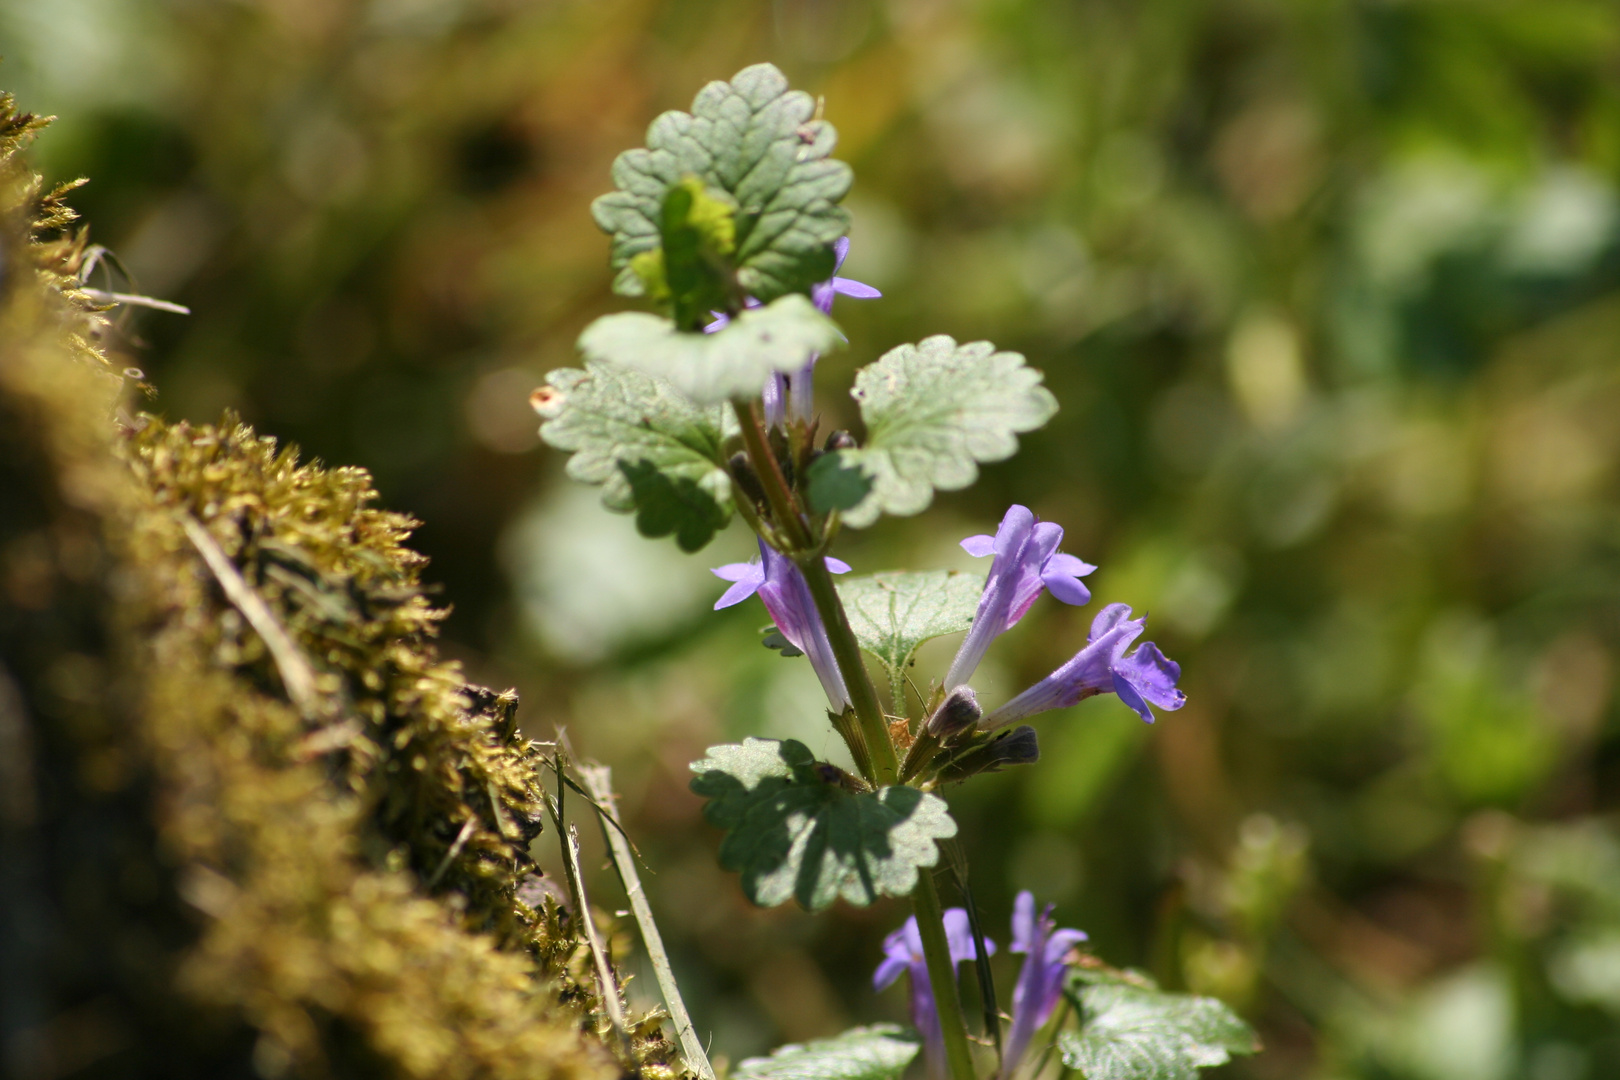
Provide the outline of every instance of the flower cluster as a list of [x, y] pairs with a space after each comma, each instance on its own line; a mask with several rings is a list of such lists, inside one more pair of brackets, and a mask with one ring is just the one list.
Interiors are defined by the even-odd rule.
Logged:
[[[1028, 508], [1016, 504], [1008, 510], [995, 536], [978, 535], [966, 538], [960, 545], [974, 557], [994, 556], [974, 619], [946, 676], [945, 684], [953, 693], [968, 683], [994, 639], [1017, 623], [1045, 590], [1063, 603], [1079, 606], [1090, 601], [1090, 591], [1081, 580], [1097, 568], [1059, 550], [1064, 530], [1054, 523], [1040, 522]], [[1093, 694], [1112, 692], [1149, 722], [1154, 719], [1148, 704], [1167, 710], [1180, 709], [1186, 696], [1175, 687], [1181, 669], [1149, 641], [1127, 655], [1126, 650], [1145, 628], [1145, 617], [1132, 619], [1129, 605], [1111, 603], [1094, 619], [1087, 645], [1050, 675], [979, 720], [979, 730], [994, 731], [1050, 709], [1068, 707]]]
[[[1003, 1047], [1001, 1077], [1011, 1077], [1036, 1034], [1051, 1018], [1062, 995], [1063, 980], [1070, 952], [1088, 936], [1080, 930], [1055, 928], [1051, 905], [1038, 912], [1033, 894], [1025, 890], [1016, 897], [1012, 922], [1012, 951], [1025, 956], [1014, 992], [1012, 1024]], [[914, 917], [884, 940], [884, 958], [874, 973], [874, 987], [882, 991], [904, 974], [909, 975], [911, 992], [910, 1006], [913, 1025], [922, 1037], [926, 1070], [932, 1080], [945, 1077], [945, 1052], [919, 931]], [[952, 965], [975, 959], [976, 949], [966, 910], [952, 907], [943, 914]], [[996, 953], [996, 943], [986, 937], [984, 944], [987, 956]]]

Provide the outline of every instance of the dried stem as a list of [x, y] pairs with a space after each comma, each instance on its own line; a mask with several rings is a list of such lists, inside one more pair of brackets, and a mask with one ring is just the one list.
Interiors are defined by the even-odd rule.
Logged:
[[703, 1080], [715, 1080], [715, 1074], [681, 997], [668, 956], [636, 869], [634, 855], [618, 820], [610, 768], [606, 766], [579, 766], [578, 771], [601, 817], [604, 833], [616, 868], [623, 884], [672, 1022], [675, 1028], [687, 1065]]

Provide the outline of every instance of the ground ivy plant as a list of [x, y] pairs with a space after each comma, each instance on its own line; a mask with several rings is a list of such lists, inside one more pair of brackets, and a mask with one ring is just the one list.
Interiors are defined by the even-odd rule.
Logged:
[[[943, 794], [951, 784], [1039, 759], [1036, 731], [1025, 720], [1110, 692], [1145, 719], [1183, 705], [1178, 666], [1141, 637], [1145, 622], [1122, 603], [1102, 608], [1073, 658], [1007, 702], [980, 703], [972, 679], [988, 648], [1042, 597], [1085, 606], [1093, 566], [1060, 549], [1064, 530], [1015, 504], [994, 533], [961, 541], [971, 555], [990, 559], [985, 577], [937, 570], [856, 575], [830, 552], [842, 530], [926, 510], [935, 493], [970, 486], [981, 464], [1005, 459], [1058, 408], [1041, 375], [1018, 354], [941, 335], [894, 347], [854, 376], [864, 438], [821, 430], [811, 386], [818, 356], [846, 344], [831, 315], [835, 297], [877, 298], [877, 290], [837, 275], [848, 249], [850, 167], [831, 158], [837, 136], [809, 95], [790, 89], [778, 69], [763, 63], [701, 90], [690, 112], [670, 111], [652, 122], [644, 148], [623, 152], [612, 167], [615, 190], [593, 203], [594, 219], [610, 237], [615, 291], [653, 306], [596, 319], [578, 339], [584, 366], [556, 371], [533, 397], [546, 443], [571, 453], [568, 475], [602, 487], [608, 509], [634, 514], [640, 531], [697, 552], [737, 513], [758, 537], [759, 559], [713, 570], [728, 583], [717, 609], [758, 597], [775, 624], [765, 643], [814, 669], [857, 772], [817, 759], [801, 742], [756, 738], [711, 748], [691, 769], [709, 821], [725, 833], [719, 855], [752, 903], [822, 909], [838, 900], [864, 906], [883, 896], [909, 897], [915, 914], [887, 939], [875, 985], [908, 979], [913, 1028], [867, 1027], [742, 1063], [735, 1073], [750, 1080], [876, 1080], [898, 1076], [920, 1054], [931, 1078], [1036, 1075], [1053, 1056], [1091, 1080], [1181, 1080], [1257, 1047], [1254, 1033], [1220, 1001], [1163, 992], [1143, 976], [1105, 967], [1083, 950], [1084, 933], [1058, 927], [1028, 892], [1017, 897], [1009, 949], [1025, 956], [1004, 1024], [986, 971], [979, 982], [992, 1004], [976, 1051], [957, 993], [958, 964], [983, 961], [996, 947], [967, 907], [944, 909], [933, 873], [957, 828]], [[949, 670], [919, 690], [913, 656], [924, 640], [964, 633]], [[886, 676], [887, 708], [867, 669], [864, 652]]]

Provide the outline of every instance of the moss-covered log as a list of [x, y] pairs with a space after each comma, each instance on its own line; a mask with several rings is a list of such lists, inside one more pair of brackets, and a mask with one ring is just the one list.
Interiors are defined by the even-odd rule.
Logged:
[[104, 318], [74, 286], [85, 243], [59, 193], [44, 193], [16, 156], [39, 123], [0, 105], [0, 613], [0, 1072], [10, 1076], [340, 1076], [609, 1078], [631, 1069], [669, 1077], [668, 1046], [653, 1028], [639, 1034], [636, 1064], [617, 1059], [567, 919], [537, 880], [527, 847], [541, 829], [543, 757], [514, 729], [515, 698], [471, 687], [435, 650], [436, 611], [418, 585], [422, 558], [403, 545], [412, 522], [378, 509], [365, 472], [298, 464], [296, 452], [233, 422], [200, 428], [125, 414], [128, 381], [103, 352]]

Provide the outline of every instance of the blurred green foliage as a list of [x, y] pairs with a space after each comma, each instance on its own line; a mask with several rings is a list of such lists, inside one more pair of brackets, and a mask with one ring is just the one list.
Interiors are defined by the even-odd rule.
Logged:
[[[75, 200], [147, 292], [191, 305], [190, 318], [144, 313], [129, 324], [131, 350], [170, 417], [212, 421], [224, 406], [330, 460], [372, 468], [387, 503], [425, 521], [418, 539], [455, 609], [445, 631], [477, 682], [521, 687], [531, 733], [566, 723], [579, 749], [612, 760], [695, 1020], [733, 1057], [901, 1009], [865, 989], [880, 935], [902, 917], [883, 907], [821, 919], [749, 908], [715, 861], [685, 769], [706, 745], [755, 733], [832, 746], [806, 665], [757, 647], [758, 608], [714, 616], [708, 565], [747, 553], [736, 533], [692, 561], [564, 482], [562, 454], [539, 453], [525, 397], [549, 369], [574, 365], [577, 330], [610, 306], [607, 243], [588, 216], [614, 155], [706, 81], [768, 59], [824, 99], [856, 177], [849, 275], [881, 287], [885, 299], [836, 308], [852, 347], [822, 363], [823, 408], [832, 427], [854, 423], [848, 374], [893, 345], [938, 332], [1018, 350], [1044, 371], [1062, 411], [1013, 458], [920, 518], [887, 522], [839, 550], [859, 571], [971, 564], [952, 546], [1019, 500], [1069, 529], [1066, 548], [1098, 564], [1096, 599], [1150, 609], [1152, 634], [1183, 667], [1189, 706], [1148, 730], [1110, 700], [1043, 719], [1044, 761], [955, 797], [980, 907], [999, 926], [1017, 887], [1033, 887], [1112, 959], [1148, 965], [1166, 985], [1222, 993], [1258, 1023], [1269, 1049], [1231, 1074], [1414, 1080], [1596, 1080], [1619, 1072], [1620, 730], [1613, 689], [1620, 592], [1620, 15], [1608, 0], [1224, 0], [719, 0], [693, 1], [352, 0], [0, 0], [1, 77], [31, 108], [63, 116], [37, 161], [52, 177], [92, 176]], [[1081, 644], [1090, 614], [1041, 605], [996, 651], [985, 700], [1047, 672]], [[933, 674], [955, 644], [924, 647], [918, 670]]]

